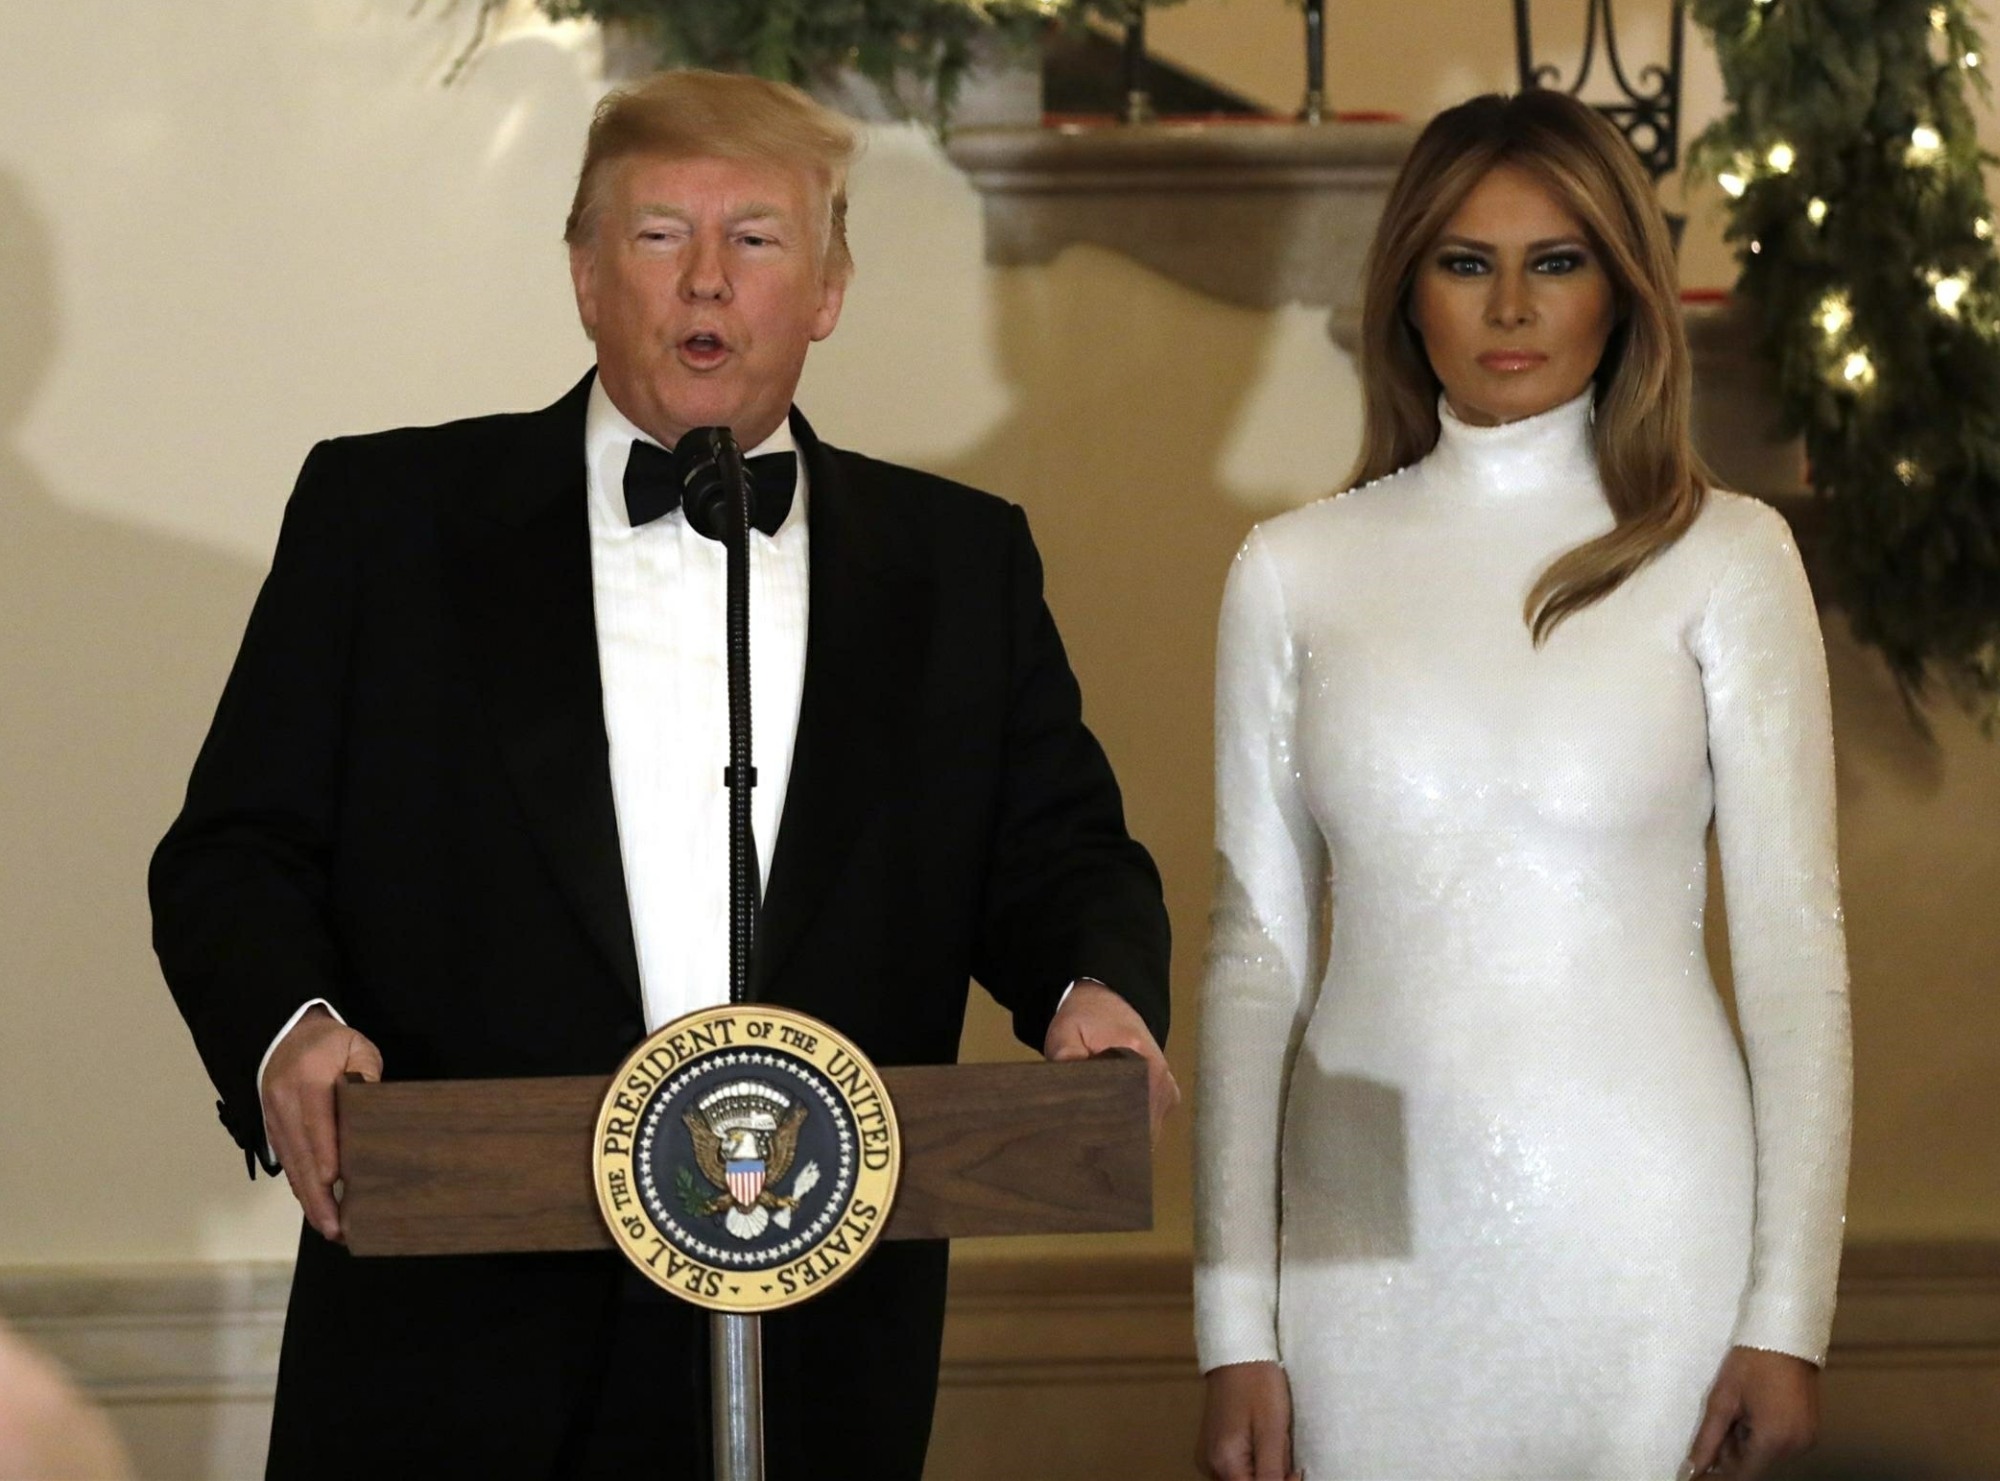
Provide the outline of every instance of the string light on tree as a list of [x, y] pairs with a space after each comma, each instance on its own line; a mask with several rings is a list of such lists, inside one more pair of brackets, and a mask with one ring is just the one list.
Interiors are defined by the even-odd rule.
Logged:
[[1936, 128], [1927, 124], [1916, 126], [1911, 132], [1910, 141], [1905, 156], [1907, 162], [1913, 164], [1929, 164], [1937, 159], [1943, 148], [1943, 137]]
[[1845, 293], [1836, 292], [1828, 295], [1822, 302], [1815, 316], [1815, 321], [1829, 339], [1836, 338], [1847, 330], [1854, 323], [1851, 306]]
[[1913, 486], [1922, 478], [1922, 470], [1919, 464], [1908, 458], [1902, 458], [1895, 465], [1895, 474], [1905, 486]]
[[1865, 388], [1874, 382], [1875, 370], [1871, 360], [1864, 351], [1856, 350], [1847, 355], [1841, 365], [1841, 379], [1854, 388]]
[[1807, 202], [1806, 215], [1810, 223], [1816, 227], [1824, 224], [1828, 211], [1827, 202], [1823, 199], [1816, 197]]
[[1990, 217], [1982, 216], [1974, 219], [1972, 230], [1975, 236], [1982, 241], [1987, 241], [1992, 239], [1994, 232], [1993, 222]]
[[1788, 173], [1796, 162], [1796, 152], [1790, 144], [1780, 140], [1771, 146], [1766, 156], [1766, 161], [1772, 171], [1779, 174]]
[[1971, 287], [1971, 275], [1967, 272], [1946, 275], [1936, 270], [1930, 270], [1926, 275], [1937, 308], [1951, 318], [1958, 319], [1962, 300]]

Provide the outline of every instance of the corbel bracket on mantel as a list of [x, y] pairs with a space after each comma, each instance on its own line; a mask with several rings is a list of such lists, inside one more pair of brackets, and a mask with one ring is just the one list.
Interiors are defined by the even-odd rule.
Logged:
[[1338, 121], [1318, 125], [1254, 122], [960, 129], [947, 141], [947, 152], [983, 195], [986, 261], [1003, 267], [1045, 264], [1070, 245], [1086, 242], [1121, 254], [1173, 280], [1224, 302], [1257, 309], [1300, 302], [1351, 316], [1358, 298], [1363, 260], [1392, 181], [1417, 134], [1414, 125], [1381, 121]]

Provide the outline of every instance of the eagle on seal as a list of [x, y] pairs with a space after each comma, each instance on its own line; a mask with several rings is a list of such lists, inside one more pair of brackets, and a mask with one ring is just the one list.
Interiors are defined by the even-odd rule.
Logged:
[[[769, 1132], [755, 1126], [739, 1125], [719, 1130], [692, 1108], [682, 1115], [690, 1132], [697, 1166], [718, 1193], [701, 1212], [712, 1214], [729, 1209], [749, 1214], [752, 1209], [789, 1210], [797, 1205], [797, 1198], [776, 1194], [771, 1187], [786, 1178], [795, 1159], [799, 1132], [808, 1112], [804, 1106], [795, 1104]], [[761, 1162], [764, 1166], [753, 1195], [746, 1202], [731, 1186], [728, 1162]]]

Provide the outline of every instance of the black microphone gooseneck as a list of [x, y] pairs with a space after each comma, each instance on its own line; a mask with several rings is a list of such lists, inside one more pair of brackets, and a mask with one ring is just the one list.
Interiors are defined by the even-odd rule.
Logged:
[[691, 528], [724, 544], [726, 553], [726, 628], [729, 731], [729, 761], [723, 778], [729, 791], [729, 858], [730, 1002], [749, 1001], [759, 894], [759, 869], [752, 823], [752, 794], [757, 779], [753, 763], [749, 634], [749, 490], [741, 450], [728, 427], [694, 428], [679, 439], [674, 448], [675, 471], [682, 488], [682, 506]]
[[[729, 871], [730, 1003], [749, 1001], [759, 884], [751, 805], [756, 776], [752, 758], [749, 628], [749, 491], [741, 451], [728, 427], [693, 429], [677, 441], [673, 454], [685, 515], [693, 530], [724, 543], [726, 554], [726, 630], [730, 760], [723, 776], [729, 792]], [[710, 1397], [715, 1481], [764, 1481], [761, 1317], [716, 1311], [710, 1313]]]

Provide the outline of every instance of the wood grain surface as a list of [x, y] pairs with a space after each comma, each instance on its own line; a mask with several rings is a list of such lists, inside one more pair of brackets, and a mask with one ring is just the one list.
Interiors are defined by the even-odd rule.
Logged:
[[[611, 1081], [602, 1077], [343, 1084], [338, 1091], [344, 1182], [342, 1205], [349, 1249], [361, 1256], [578, 1250], [612, 1247], [592, 1190], [592, 1139], [600, 1102]], [[883, 1067], [880, 1072], [896, 1111], [903, 1139], [902, 1175], [884, 1237], [894, 1239], [1146, 1229], [1151, 1223], [1151, 1177], [1145, 1066], [1134, 1057], [1079, 1062]]]

